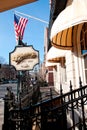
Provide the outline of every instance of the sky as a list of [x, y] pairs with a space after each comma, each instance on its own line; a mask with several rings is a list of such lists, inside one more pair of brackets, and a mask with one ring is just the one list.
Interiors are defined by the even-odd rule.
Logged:
[[[49, 22], [49, 15], [50, 9], [49, 0], [38, 0], [38, 1], [21, 6], [7, 11], [5, 11], [1, 13], [0, 14], [0, 57], [3, 57], [5, 59], [6, 63], [9, 63], [9, 53], [10, 53], [15, 49], [16, 43], [14, 27], [14, 15], [15, 11], [17, 11], [24, 14], [32, 16], [36, 18], [38, 18], [45, 21]], [[32, 45], [34, 49], [39, 51], [39, 53], [40, 61], [42, 62], [44, 58], [44, 32], [46, 27], [48, 27], [48, 24], [45, 23], [38, 20], [36, 20], [32, 18], [26, 17], [28, 16], [22, 16], [28, 18], [28, 22], [25, 28], [23, 39], [23, 42], [26, 43], [28, 44], [26, 45]]]

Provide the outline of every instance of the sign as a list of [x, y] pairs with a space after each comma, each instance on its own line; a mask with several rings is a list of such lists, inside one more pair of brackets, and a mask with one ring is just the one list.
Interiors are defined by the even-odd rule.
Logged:
[[19, 46], [15, 47], [14, 51], [10, 53], [9, 54], [9, 58], [10, 62], [9, 60], [10, 65], [14, 66], [16, 69], [17, 70], [32, 70], [33, 69], [35, 65], [39, 63], [39, 52], [32, 47], [34, 46], [29, 46], [21, 47], [23, 46]]

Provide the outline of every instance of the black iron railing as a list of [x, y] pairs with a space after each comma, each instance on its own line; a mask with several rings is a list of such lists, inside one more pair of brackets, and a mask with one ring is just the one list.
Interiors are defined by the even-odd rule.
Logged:
[[[8, 126], [9, 126], [8, 130], [12, 130], [15, 126], [15, 130], [33, 130], [33, 126], [34, 128], [35, 126], [36, 130], [48, 130], [52, 129], [59, 130], [57, 129], [68, 130], [87, 130], [87, 124], [86, 126], [87, 120], [87, 114], [86, 116], [87, 108], [86, 110], [87, 104], [87, 86], [82, 86], [81, 79], [80, 81], [80, 87], [77, 89], [74, 90], [73, 91], [71, 81], [70, 84], [70, 91], [67, 93], [63, 94], [62, 86], [59, 88], [61, 88], [60, 93], [61, 94], [56, 97], [52, 97], [52, 93], [50, 98], [49, 99], [44, 101], [42, 99], [39, 103], [32, 105], [34, 104], [30, 104], [28, 105], [30, 106], [19, 109], [14, 109], [10, 111], [9, 110]], [[14, 125], [13, 126], [11, 125], [10, 124], [10, 123]]]

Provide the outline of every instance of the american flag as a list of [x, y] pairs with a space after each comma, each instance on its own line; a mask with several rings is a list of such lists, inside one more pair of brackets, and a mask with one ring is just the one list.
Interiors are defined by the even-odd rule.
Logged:
[[17, 44], [20, 37], [20, 40], [24, 39], [23, 38], [25, 27], [28, 21], [28, 19], [23, 17], [21, 17], [18, 15], [14, 14], [14, 27], [16, 40]]

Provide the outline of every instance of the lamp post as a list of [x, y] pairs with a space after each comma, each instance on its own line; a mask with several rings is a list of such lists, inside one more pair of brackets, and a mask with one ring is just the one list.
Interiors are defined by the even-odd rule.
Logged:
[[18, 75], [17, 76], [18, 80], [17, 89], [17, 101], [21, 100], [20, 99], [21, 87], [21, 79], [22, 75], [21, 71], [18, 71]]

